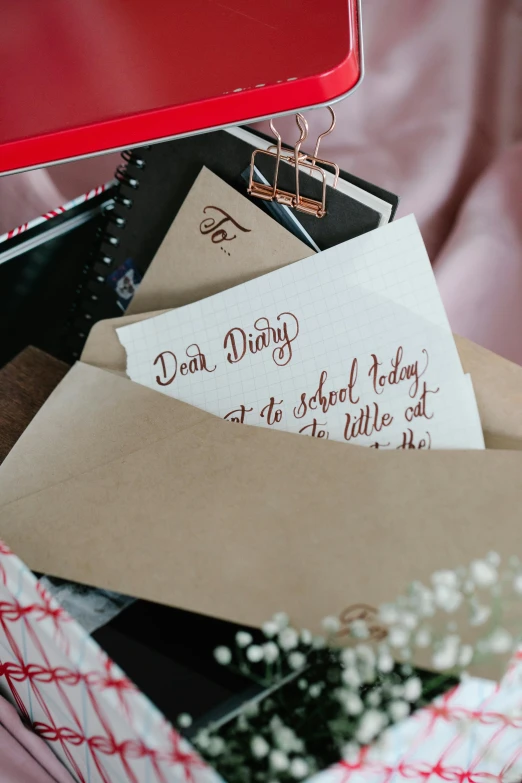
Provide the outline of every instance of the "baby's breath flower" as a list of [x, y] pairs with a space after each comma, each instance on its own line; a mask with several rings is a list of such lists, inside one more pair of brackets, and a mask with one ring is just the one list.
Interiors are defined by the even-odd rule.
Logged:
[[350, 630], [353, 637], [361, 639], [365, 639], [369, 637], [369, 631], [366, 622], [362, 619], [358, 619], [353, 621], [350, 625]]
[[394, 604], [382, 604], [379, 608], [379, 617], [380, 621], [386, 625], [392, 625], [398, 622], [399, 618], [399, 613], [397, 609]]
[[322, 691], [322, 685], [319, 683], [315, 683], [310, 686], [309, 691], [308, 691], [311, 698], [318, 698], [320, 695]]
[[371, 707], [378, 707], [381, 703], [381, 693], [377, 690], [372, 690], [367, 694], [366, 699], [366, 704]]
[[468, 644], [461, 647], [458, 658], [458, 664], [460, 667], [464, 667], [468, 666], [471, 662], [473, 658], [474, 651], [472, 646]]
[[178, 716], [178, 725], [182, 728], [189, 728], [192, 724], [192, 718], [189, 714], [185, 713], [183, 713]]
[[384, 713], [374, 709], [370, 709], [364, 713], [361, 719], [355, 735], [356, 739], [363, 745], [369, 744], [380, 732], [384, 728], [388, 722], [387, 717]]
[[388, 637], [388, 641], [391, 647], [398, 648], [402, 648], [408, 645], [410, 635], [408, 631], [404, 628], [400, 626], [393, 626], [390, 630]]
[[246, 647], [252, 643], [253, 639], [251, 634], [245, 631], [239, 631], [236, 635], [236, 642], [238, 647], [242, 648]]
[[491, 616], [491, 608], [487, 606], [475, 604], [472, 609], [472, 615], [470, 619], [470, 625], [475, 626], [479, 626], [485, 624]]
[[458, 587], [459, 581], [457, 573], [455, 571], [447, 570], [440, 570], [433, 573], [431, 579], [433, 586], [443, 586], [448, 587], [454, 589]]
[[389, 703], [388, 707], [388, 711], [391, 718], [393, 722], [397, 722], [403, 719], [408, 716], [410, 712], [410, 708], [407, 702], [401, 700], [397, 700]]
[[287, 651], [293, 649], [298, 646], [299, 639], [298, 635], [295, 629], [288, 627], [283, 629], [280, 633], [278, 638], [279, 644], [282, 649]]
[[322, 649], [326, 646], [326, 642], [323, 636], [314, 636], [313, 638], [312, 645], [314, 649]]
[[274, 728], [273, 731], [275, 741], [279, 749], [287, 753], [291, 752], [301, 747], [301, 744], [293, 730], [287, 726], [281, 725]]
[[287, 770], [289, 766], [289, 762], [287, 754], [280, 750], [272, 750], [269, 758], [272, 769], [277, 772], [283, 772]]
[[348, 668], [356, 664], [356, 657], [355, 650], [349, 647], [347, 648], [343, 648], [340, 655], [341, 660], [344, 666]]
[[360, 751], [360, 746], [352, 741], [345, 744], [341, 750], [341, 755], [344, 760], [349, 763], [357, 763]]
[[279, 647], [273, 642], [267, 642], [262, 646], [263, 652], [263, 656], [265, 661], [270, 664], [276, 661], [279, 656]]
[[277, 635], [280, 629], [276, 622], [272, 621], [268, 621], [263, 624], [262, 629], [264, 635], [268, 638], [272, 638]]
[[350, 690], [344, 689], [339, 689], [336, 694], [339, 701], [348, 715], [355, 716], [361, 714], [364, 708], [363, 702], [358, 694]]
[[490, 587], [496, 583], [498, 579], [498, 573], [495, 567], [485, 560], [474, 560], [470, 567], [470, 573], [471, 577], [477, 586], [482, 587]]
[[355, 668], [347, 668], [342, 671], [341, 677], [343, 682], [352, 689], [356, 689], [360, 687], [361, 683], [361, 678], [359, 674]]
[[217, 736], [213, 736], [209, 738], [209, 739], [206, 751], [210, 756], [216, 757], [220, 755], [224, 751], [225, 747], [225, 743], [222, 737]]
[[522, 574], [517, 574], [519, 575], [516, 575], [513, 581], [513, 590], [518, 594], [522, 594]]
[[300, 633], [300, 639], [303, 644], [307, 645], [311, 645], [313, 641], [313, 637], [312, 633], [308, 630], [307, 629], [303, 629]]
[[278, 631], [281, 631], [288, 626], [289, 622], [289, 618], [287, 614], [283, 612], [279, 612], [273, 615], [272, 621], [277, 627]]
[[463, 597], [461, 593], [452, 587], [442, 584], [435, 585], [435, 603], [439, 608], [448, 613], [453, 613], [458, 609], [462, 602]]
[[232, 654], [229, 648], [223, 646], [219, 646], [221, 647], [216, 648], [214, 652], [214, 656], [217, 662], [222, 665], [229, 665], [232, 659]]
[[302, 678], [303, 679], [299, 679], [297, 684], [299, 689], [301, 690], [305, 690], [308, 688], [308, 684], [307, 680]]
[[416, 702], [420, 698], [422, 691], [422, 685], [421, 680], [417, 677], [411, 677], [403, 684], [403, 693], [404, 699], [408, 702]]
[[309, 765], [304, 758], [295, 757], [290, 764], [290, 774], [295, 780], [300, 780], [306, 777], [309, 773], [310, 769]]
[[259, 704], [255, 701], [249, 701], [244, 704], [242, 710], [244, 715], [251, 718], [256, 717], [259, 713]]
[[420, 582], [414, 582], [411, 588], [411, 603], [417, 614], [421, 617], [425, 617], [432, 616], [435, 611], [435, 604], [434, 593]]
[[376, 665], [378, 670], [383, 673], [388, 673], [392, 671], [395, 665], [395, 662], [393, 658], [388, 649], [381, 649], [378, 655]]
[[328, 616], [323, 619], [322, 624], [323, 629], [329, 634], [333, 634], [337, 633], [340, 629], [340, 622], [338, 618], [334, 616]]
[[404, 693], [404, 687], [402, 683], [398, 683], [394, 685], [393, 685], [390, 690], [391, 696], [394, 698], [399, 698], [403, 697]]
[[194, 740], [195, 743], [199, 749], [204, 750], [208, 749], [209, 739], [209, 735], [207, 730], [200, 730], [196, 736]]
[[246, 656], [249, 661], [253, 663], [260, 662], [264, 657], [264, 651], [262, 647], [258, 645], [252, 645], [246, 649]]
[[252, 738], [251, 743], [251, 747], [252, 755], [256, 758], [260, 759], [266, 757], [270, 751], [270, 747], [267, 741], [261, 736], [257, 735]]
[[432, 664], [435, 669], [441, 671], [452, 669], [457, 664], [459, 651], [460, 639], [458, 635], [448, 635], [440, 644], [432, 657]]
[[487, 640], [487, 644], [490, 651], [495, 654], [504, 654], [510, 651], [513, 646], [513, 640], [511, 635], [507, 630], [500, 628], [496, 628], [492, 633]]
[[297, 670], [303, 668], [306, 662], [306, 658], [304, 654], [300, 652], [296, 651], [289, 655], [288, 661], [291, 668]]
[[399, 621], [402, 626], [406, 629], [411, 630], [415, 629], [418, 624], [418, 618], [413, 612], [409, 611], [402, 611], [400, 614]]
[[496, 568], [500, 567], [501, 561], [501, 557], [499, 553], [494, 551], [491, 551], [487, 554], [486, 559], [490, 564]]

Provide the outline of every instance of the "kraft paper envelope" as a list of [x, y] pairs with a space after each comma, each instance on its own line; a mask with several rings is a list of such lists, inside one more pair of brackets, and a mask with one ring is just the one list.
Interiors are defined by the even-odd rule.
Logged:
[[259, 624], [279, 608], [289, 612], [297, 624], [317, 628], [320, 618], [357, 602], [376, 604], [397, 594], [410, 579], [425, 578], [436, 568], [457, 566], [494, 548], [506, 556], [515, 550], [520, 531], [522, 454], [516, 451], [436, 452], [386, 452], [228, 423], [200, 410], [142, 387], [109, 371], [78, 362], [59, 385], [6, 460], [0, 472], [0, 535], [33, 569], [249, 624]]

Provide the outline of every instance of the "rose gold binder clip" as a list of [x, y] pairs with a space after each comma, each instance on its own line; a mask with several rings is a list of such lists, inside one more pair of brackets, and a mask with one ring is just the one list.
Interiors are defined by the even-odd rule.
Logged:
[[[333, 169], [333, 187], [337, 186], [339, 175], [339, 167], [334, 163], [317, 158], [321, 140], [333, 131], [336, 121], [334, 110], [328, 106], [331, 117], [331, 123], [329, 128], [318, 136], [313, 155], [310, 156], [300, 150], [308, 135], [309, 125], [301, 113], [296, 113], [296, 122], [300, 132], [300, 136], [293, 149], [283, 149], [281, 136], [276, 129], [272, 119], [270, 123], [270, 127], [276, 139], [276, 143], [265, 150], [261, 149], [254, 150], [251, 159], [248, 193], [254, 197], [269, 201], [273, 201], [295, 209], [301, 212], [321, 218], [326, 214], [326, 173], [323, 167], [329, 167]], [[257, 157], [263, 155], [270, 157], [275, 159], [274, 181], [272, 185], [255, 181], [255, 162]], [[300, 173], [303, 169], [322, 182], [322, 198], [319, 200], [308, 198], [300, 194]], [[295, 194], [277, 187], [281, 160], [295, 167]]]

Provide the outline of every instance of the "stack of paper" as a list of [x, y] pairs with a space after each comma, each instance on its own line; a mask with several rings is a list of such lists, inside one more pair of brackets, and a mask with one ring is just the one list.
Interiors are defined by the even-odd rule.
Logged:
[[127, 374], [132, 380], [232, 421], [380, 448], [484, 448], [482, 430], [470, 377], [464, 374], [420, 232], [413, 215], [345, 243], [215, 295], [153, 318], [118, 329], [118, 336], [127, 353]]

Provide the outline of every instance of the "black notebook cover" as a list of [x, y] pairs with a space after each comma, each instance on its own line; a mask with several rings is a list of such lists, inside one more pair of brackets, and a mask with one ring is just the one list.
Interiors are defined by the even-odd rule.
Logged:
[[[117, 174], [120, 184], [115, 207], [108, 215], [108, 222], [97, 257], [77, 306], [72, 326], [73, 340], [71, 347], [73, 356], [79, 356], [90, 327], [95, 321], [121, 314], [114, 295], [105, 282], [109, 273], [125, 264], [134, 264], [139, 275], [145, 273], [165, 235], [203, 166], [208, 168], [243, 195], [247, 196], [243, 175], [250, 162], [254, 146], [226, 131], [216, 131], [163, 143], [124, 154], [126, 166], [120, 168]], [[327, 187], [327, 215], [322, 219], [296, 212], [298, 220], [322, 250], [377, 228], [382, 214], [337, 190]], [[341, 178], [391, 205], [391, 220], [397, 207], [399, 197], [345, 172], [341, 172]], [[320, 184], [307, 175], [303, 175], [302, 194], [314, 197], [320, 196]], [[293, 190], [294, 180], [293, 168], [284, 163], [280, 170], [281, 186]], [[265, 156], [258, 156], [260, 172], [271, 177], [271, 161]], [[259, 208], [264, 209], [264, 203], [258, 199], [251, 199]]]

